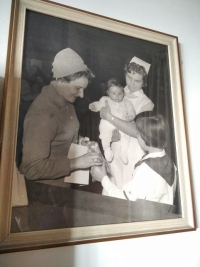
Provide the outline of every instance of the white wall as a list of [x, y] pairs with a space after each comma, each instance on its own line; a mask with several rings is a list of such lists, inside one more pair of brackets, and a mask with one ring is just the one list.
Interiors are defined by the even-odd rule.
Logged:
[[[200, 194], [198, 189], [200, 188], [200, 176], [198, 155], [200, 130], [199, 125], [199, 118], [200, 113], [198, 108], [200, 99], [200, 77], [199, 73], [200, 69], [200, 33], [199, 29], [200, 21], [200, 0], [150, 0], [101, 0], [97, 1], [93, 0], [57, 0], [57, 2], [95, 13], [159, 31], [178, 36], [180, 44], [182, 64], [183, 88], [185, 100], [185, 106], [189, 143], [188, 141], [191, 157], [191, 167], [194, 189], [194, 194], [196, 206], [197, 224], [199, 229], [200, 211]], [[177, 267], [200, 267], [200, 229], [194, 232], [190, 232], [124, 240], [57, 248], [24, 252], [0, 255], [0, 266], [5, 267], [16, 267], [20, 266], [33, 267], [37, 266], [44, 267], [61, 267], [65, 266], [72, 267], [96, 267], [113, 266], [117, 267], [122, 266], [126, 267], [133, 266], [139, 267], [142, 266], [164, 267], [162, 266]], [[0, 15], [1, 37], [0, 48], [1, 57], [0, 62], [0, 76], [5, 74], [5, 57], [7, 50], [7, 42], [10, 11], [10, 0], [1, 0]]]

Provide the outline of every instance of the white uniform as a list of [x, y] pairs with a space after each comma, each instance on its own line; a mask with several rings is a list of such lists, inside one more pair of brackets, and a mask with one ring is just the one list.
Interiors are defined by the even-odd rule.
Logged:
[[173, 205], [177, 180], [176, 169], [175, 165], [173, 163], [165, 153], [165, 149], [160, 152], [157, 152], [148, 154], [142, 159], [139, 166], [135, 170], [129, 182], [125, 184], [121, 190], [114, 184], [111, 181], [106, 175], [102, 181], [102, 185], [108, 196], [131, 200], [134, 201], [138, 199], [144, 199], [157, 202], [169, 204]]
[[[113, 142], [112, 145], [112, 150], [114, 154], [114, 156], [113, 160], [110, 164], [113, 176], [113, 181], [117, 186], [118, 188], [122, 189], [124, 184], [125, 184], [130, 181], [132, 173], [134, 172], [134, 167], [137, 162], [141, 159], [144, 154], [144, 152], [141, 148], [136, 138], [130, 137], [129, 147], [128, 152], [128, 165], [124, 165], [121, 161], [119, 156], [120, 154], [120, 147], [119, 142]], [[136, 113], [136, 115], [142, 112], [147, 111], [152, 111], [154, 106], [153, 102], [145, 95], [142, 89], [138, 91], [133, 93], [129, 90], [127, 86], [126, 86], [124, 90], [125, 90], [125, 98], [131, 101], [131, 102], [135, 109]]]

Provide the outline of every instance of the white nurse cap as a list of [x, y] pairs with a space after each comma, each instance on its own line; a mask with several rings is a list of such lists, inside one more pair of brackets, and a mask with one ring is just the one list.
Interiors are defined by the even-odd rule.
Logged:
[[130, 62], [131, 64], [133, 62], [144, 67], [147, 73], [148, 74], [151, 64], [148, 63], [136, 57], [133, 57]]

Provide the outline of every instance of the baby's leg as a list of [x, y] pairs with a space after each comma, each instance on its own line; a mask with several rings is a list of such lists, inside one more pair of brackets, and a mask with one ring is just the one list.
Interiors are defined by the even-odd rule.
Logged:
[[100, 132], [100, 136], [99, 136], [101, 140], [103, 149], [104, 151], [104, 155], [107, 161], [110, 162], [112, 161], [113, 157], [113, 153], [110, 146], [112, 138], [112, 132], [114, 127], [108, 122], [103, 120], [101, 120], [99, 128]]
[[113, 154], [110, 144], [111, 144], [110, 141], [102, 139], [101, 138], [102, 144], [102, 146], [104, 151], [104, 155], [106, 159], [108, 162], [112, 162], [114, 154], [113, 156]]
[[120, 131], [121, 136], [120, 145], [121, 146], [120, 157], [123, 163], [126, 165], [128, 164], [128, 152], [127, 154], [129, 146], [130, 138], [129, 136], [121, 132]]

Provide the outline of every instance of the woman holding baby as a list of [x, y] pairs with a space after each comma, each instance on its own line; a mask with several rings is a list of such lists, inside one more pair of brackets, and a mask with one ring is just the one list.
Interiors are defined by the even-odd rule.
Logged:
[[[111, 148], [113, 155], [112, 160], [107, 159], [108, 163], [110, 160], [111, 175], [108, 175], [108, 170], [105, 163], [100, 167], [91, 167], [91, 173], [93, 178], [101, 183], [103, 187], [103, 194], [111, 197], [115, 197], [135, 201], [141, 199], [173, 205], [177, 181], [177, 168], [166, 152], [169, 129], [168, 123], [162, 115], [153, 116], [149, 114], [145, 117], [139, 116], [135, 121], [127, 119], [120, 118], [119, 114], [115, 113], [113, 107], [113, 103], [108, 99], [105, 106], [101, 110], [101, 119], [105, 120], [124, 134], [130, 137], [127, 153], [127, 163], [121, 158], [122, 144], [120, 141], [112, 143]], [[150, 65], [143, 61], [137, 58], [133, 58], [129, 64], [125, 68], [126, 86], [124, 91], [117, 91], [121, 93], [121, 104], [124, 99], [130, 101], [134, 109], [136, 115], [143, 112], [152, 111], [154, 106], [151, 100], [143, 92], [142, 87], [146, 85], [147, 75]], [[111, 95], [110, 89], [107, 93], [112, 100], [116, 100]], [[117, 93], [116, 86], [112, 92]], [[105, 157], [106, 154], [104, 149]]]
[[[112, 145], [113, 159], [110, 165], [113, 176], [113, 182], [121, 189], [123, 185], [130, 181], [136, 164], [142, 157], [145, 153], [140, 146], [136, 137], [137, 132], [134, 120], [131, 121], [123, 120], [113, 114], [108, 103], [107, 103], [106, 107], [103, 107], [100, 112], [101, 118], [107, 121], [120, 131], [127, 135], [131, 137], [129, 143], [129, 147], [127, 153], [127, 165], [122, 161], [120, 156], [121, 152], [120, 142], [113, 142]], [[150, 68], [150, 64], [138, 58], [134, 57], [125, 67], [125, 72], [126, 86], [124, 89], [124, 98], [131, 102], [135, 110], [135, 114], [137, 115], [140, 113], [147, 111], [152, 111], [154, 107], [153, 102], [144, 94], [143, 89], [147, 84], [147, 76]]]

